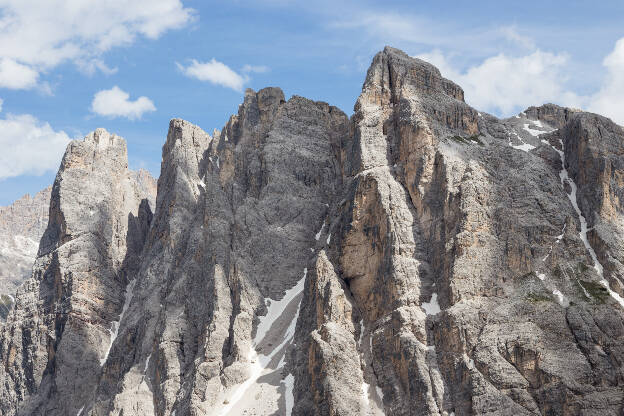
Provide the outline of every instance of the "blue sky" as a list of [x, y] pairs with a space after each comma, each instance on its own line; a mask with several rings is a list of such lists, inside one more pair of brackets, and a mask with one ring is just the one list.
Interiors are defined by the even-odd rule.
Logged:
[[242, 101], [244, 89], [279, 85], [288, 97], [294, 94], [328, 102], [351, 114], [372, 56], [387, 44], [436, 63], [444, 74], [464, 87], [469, 104], [502, 117], [512, 115], [531, 105], [553, 102], [603, 113], [624, 125], [624, 39], [624, 2], [554, 1], [493, 2], [448, 2], [420, 1], [351, 2], [239, 1], [136, 0], [129, 6], [124, 1], [0, 0], [0, 205], [6, 205], [26, 193], [34, 193], [52, 182], [67, 141], [101, 126], [127, 139], [131, 169], [144, 167], [157, 177], [169, 120], [175, 116], [186, 119], [209, 131], [220, 129]]

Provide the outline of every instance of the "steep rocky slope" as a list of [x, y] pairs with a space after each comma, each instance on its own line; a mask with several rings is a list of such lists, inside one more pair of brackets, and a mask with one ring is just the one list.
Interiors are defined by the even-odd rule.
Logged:
[[620, 415], [624, 409], [624, 299], [621, 215], [624, 131], [605, 117], [550, 105], [533, 107], [510, 119], [499, 120], [466, 105], [461, 87], [443, 78], [435, 67], [388, 47], [374, 57], [351, 119], [334, 107], [295, 96], [286, 101], [277, 87], [247, 92], [243, 103], [222, 130], [208, 134], [184, 120], [172, 120], [165, 142], [154, 216], [127, 172], [123, 141], [100, 130], [69, 147], [53, 189], [49, 221], [31, 279], [18, 291], [17, 304], [2, 332], [0, 355], [0, 411], [7, 415], [228, 415]]
[[[0, 319], [5, 319], [14, 301], [14, 295], [17, 288], [31, 276], [33, 264], [37, 256], [39, 242], [47, 226], [52, 185], [31, 196], [27, 194], [9, 206], [0, 208]], [[142, 193], [148, 196], [151, 206], [155, 207], [156, 181], [145, 169], [130, 172]]]
[[12, 304], [16, 288], [29, 278], [32, 271], [32, 265], [36, 257], [39, 241], [45, 230], [48, 220], [48, 212], [51, 190], [51, 186], [44, 189], [33, 196], [26, 195], [8, 206], [0, 208], [0, 318], [5, 319]]

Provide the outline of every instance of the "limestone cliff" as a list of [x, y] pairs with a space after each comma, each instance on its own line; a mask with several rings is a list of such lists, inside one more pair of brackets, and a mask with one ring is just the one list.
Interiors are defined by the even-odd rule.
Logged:
[[13, 304], [16, 289], [26, 280], [30, 277], [33, 263], [37, 255], [39, 241], [45, 230], [48, 220], [48, 210], [50, 199], [51, 185], [32, 196], [27, 194], [10, 205], [5, 207], [0, 207], [0, 319], [4, 320]]
[[462, 89], [429, 64], [388, 47], [374, 57], [351, 119], [335, 107], [294, 96], [287, 101], [278, 87], [246, 92], [243, 104], [220, 131], [210, 134], [183, 120], [173, 119], [164, 145], [154, 216], [127, 172], [122, 140], [100, 130], [69, 147], [53, 188], [48, 227], [42, 239], [32, 278], [21, 288], [0, 340], [0, 412], [7, 415], [447, 415], [620, 415], [624, 409], [624, 274], [622, 208], [624, 130], [604, 117], [548, 104], [502, 120], [466, 105]]

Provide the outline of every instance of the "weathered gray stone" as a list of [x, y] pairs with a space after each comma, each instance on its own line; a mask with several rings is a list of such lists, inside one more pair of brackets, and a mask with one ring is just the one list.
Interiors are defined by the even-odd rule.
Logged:
[[[183, 120], [172, 120], [165, 143], [154, 216], [132, 186], [119, 140], [100, 131], [69, 147], [52, 193], [50, 224], [41, 242], [34, 275], [22, 288], [1, 338], [0, 396], [3, 415], [23, 414], [160, 415], [248, 414], [253, 415], [620, 415], [624, 401], [624, 284], [622, 210], [623, 129], [603, 117], [549, 104], [500, 120], [466, 105], [462, 89], [429, 64], [388, 47], [374, 57], [351, 120], [334, 107], [295, 96], [287, 100], [278, 87], [247, 92], [237, 114], [211, 135]], [[102, 354], [113, 322], [121, 321], [108, 355]]]

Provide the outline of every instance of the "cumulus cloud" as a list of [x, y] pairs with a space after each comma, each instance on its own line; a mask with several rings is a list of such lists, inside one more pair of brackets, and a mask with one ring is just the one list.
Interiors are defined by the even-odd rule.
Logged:
[[35, 86], [39, 73], [55, 67], [63, 62], [70, 61], [80, 65], [87, 65], [87, 70], [102, 70], [106, 73], [106, 66], [98, 63], [100, 55], [114, 47], [131, 44], [138, 36], [155, 39], [168, 30], [175, 29], [183, 26], [193, 19], [195, 12], [189, 8], [185, 8], [180, 0], [135, 0], [128, 2], [113, 0], [90, 1], [52, 0], [43, 1], [35, 0], [1, 0], [0, 5], [0, 86], [10, 88], [31, 88]]
[[566, 79], [565, 72], [568, 56], [564, 54], [554, 54], [537, 50], [532, 53], [518, 57], [514, 57], [501, 54], [489, 58], [463, 72], [454, 69], [445, 55], [439, 51], [423, 54], [418, 57], [432, 63], [440, 69], [442, 75], [458, 83], [464, 89], [466, 101], [475, 107], [487, 111], [503, 115], [508, 115], [532, 105], [539, 105], [546, 102], [552, 102], [568, 106], [577, 107], [582, 105], [583, 98], [566, 89], [565, 83]]
[[0, 130], [2, 134], [0, 138], [0, 146], [3, 150], [0, 154], [0, 180], [25, 174], [40, 175], [48, 171], [53, 171], [58, 169], [60, 161], [70, 138], [64, 131], [56, 131], [47, 123], [41, 122], [31, 115], [26, 114], [20, 115], [14, 115], [8, 114], [5, 119], [0, 119]]
[[39, 76], [38, 72], [27, 66], [19, 63], [12, 59], [6, 58], [0, 58], [0, 88], [17, 89], [30, 89], [37, 85], [38, 76]]
[[141, 118], [144, 113], [157, 110], [153, 103], [149, 98], [142, 96], [131, 102], [130, 95], [115, 85], [112, 89], [99, 91], [94, 96], [91, 106], [91, 111], [99, 115], [112, 118], [117, 117], [124, 117], [132, 120]]
[[114, 74], [118, 72], [118, 67], [110, 68], [105, 62], [100, 59], [94, 58], [96, 59], [84, 60], [78, 60], [76, 63], [80, 71], [90, 76], [96, 73], [99, 69], [99, 71], [106, 75], [110, 75]]
[[614, 50], [604, 59], [603, 64], [607, 72], [602, 88], [590, 98], [588, 108], [593, 111], [611, 118], [620, 125], [624, 125], [624, 88], [624, 38], [620, 38], [616, 43]]
[[607, 73], [597, 93], [580, 96], [565, 86], [569, 77], [567, 71], [569, 57], [565, 54], [556, 54], [537, 50], [527, 55], [516, 57], [500, 54], [489, 58], [463, 71], [454, 68], [447, 55], [438, 50], [416, 56], [437, 66], [445, 77], [457, 82], [464, 89], [467, 102], [477, 108], [506, 116], [532, 105], [540, 105], [547, 102], [552, 102], [560, 105], [581, 108], [609, 117], [618, 124], [624, 125], [624, 107], [621, 102], [624, 95], [624, 37], [617, 41], [613, 51], [602, 61]]
[[243, 85], [250, 79], [245, 75], [239, 74], [223, 63], [217, 61], [213, 58], [210, 62], [200, 62], [195, 59], [191, 60], [191, 64], [186, 67], [178, 63], [175, 64], [183, 74], [189, 77], [197, 79], [201, 81], [207, 81], [214, 84], [230, 88], [236, 91], [242, 91]]

